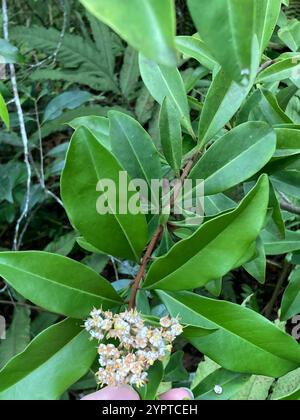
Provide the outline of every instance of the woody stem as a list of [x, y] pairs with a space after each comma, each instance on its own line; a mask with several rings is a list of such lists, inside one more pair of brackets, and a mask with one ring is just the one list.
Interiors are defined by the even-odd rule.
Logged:
[[[146, 268], [151, 256], [155, 249], [163, 231], [163, 225], [159, 225], [154, 234], [149, 244], [142, 260], [141, 265], [139, 271], [133, 281], [131, 294], [128, 306], [129, 310], [134, 309], [136, 302], [137, 293], [140, 287], [140, 284], [145, 274]], [[182, 184], [189, 174], [197, 160], [201, 156], [201, 152], [196, 152], [193, 157], [189, 160], [183, 170], [180, 180]], [[176, 201], [177, 197], [175, 192], [171, 199], [170, 203], [172, 207]]]

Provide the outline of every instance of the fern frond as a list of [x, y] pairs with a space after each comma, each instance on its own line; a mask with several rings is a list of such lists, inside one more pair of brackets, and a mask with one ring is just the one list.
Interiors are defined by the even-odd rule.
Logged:
[[55, 81], [63, 81], [73, 83], [77, 83], [81, 85], [88, 86], [97, 91], [107, 91], [107, 86], [109, 81], [104, 75], [102, 79], [100, 75], [95, 76], [90, 72], [82, 72], [81, 69], [74, 71], [55, 70], [41, 69], [42, 70], [37, 70], [30, 76], [31, 80], [36, 81], [48, 80]]
[[[110, 90], [115, 92], [119, 91], [113, 76], [108, 68], [104, 66], [102, 54], [97, 49], [95, 44], [76, 35], [66, 34], [57, 56], [57, 61], [66, 69], [78, 69], [80, 66], [80, 71], [89, 75], [89, 79], [99, 77], [100, 79], [99, 84], [103, 85], [101, 80], [106, 79], [106, 91]], [[31, 28], [25, 27], [17, 27], [12, 31], [11, 38], [24, 46], [28, 51], [37, 50], [49, 55], [53, 54], [56, 51], [60, 36], [60, 32], [55, 29], [47, 29], [36, 26]], [[83, 82], [83, 77], [81, 73], [81, 82]]]
[[300, 0], [290, 0], [289, 5], [289, 6], [285, 8], [285, 12], [286, 16], [290, 19], [296, 19], [300, 20]]

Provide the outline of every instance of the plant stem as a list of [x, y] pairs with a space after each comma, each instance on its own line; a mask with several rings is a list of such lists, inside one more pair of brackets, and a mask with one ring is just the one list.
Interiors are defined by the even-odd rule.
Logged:
[[264, 312], [267, 318], [270, 318], [278, 297], [281, 291], [282, 287], [288, 276], [290, 271], [290, 266], [285, 261], [281, 274], [279, 278], [272, 296], [269, 302], [265, 308], [263, 312]]
[[159, 226], [155, 232], [148, 246], [145, 254], [142, 260], [141, 266], [140, 269], [133, 282], [131, 296], [130, 295], [129, 306], [128, 304], [129, 309], [133, 309], [135, 306], [136, 298], [140, 285], [145, 273], [146, 267], [157, 244], [160, 238], [163, 229], [163, 225], [159, 225]]
[[[159, 225], [154, 234], [148, 246], [141, 263], [141, 266], [138, 273], [133, 281], [131, 294], [128, 306], [129, 309], [133, 309], [135, 306], [137, 293], [140, 287], [140, 284], [145, 274], [146, 268], [149, 261], [153, 252], [154, 251], [163, 231], [163, 225]], [[188, 161], [182, 172], [180, 179], [182, 185], [184, 181], [188, 176], [191, 170], [201, 154], [198, 150]], [[173, 194], [173, 195], [170, 201], [170, 207], [174, 206], [174, 204], [177, 198], [178, 191]]]
[[300, 215], [300, 207], [297, 207], [295, 206], [291, 203], [285, 201], [281, 201], [280, 205], [281, 209], [289, 212], [296, 215]]

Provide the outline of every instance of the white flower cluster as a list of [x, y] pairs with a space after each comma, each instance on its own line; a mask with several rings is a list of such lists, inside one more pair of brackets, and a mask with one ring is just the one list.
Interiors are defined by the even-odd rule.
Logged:
[[176, 337], [182, 333], [182, 327], [176, 318], [165, 317], [160, 320], [160, 327], [157, 328], [145, 325], [143, 320], [136, 310], [127, 311], [115, 315], [111, 312], [94, 309], [85, 323], [85, 328], [93, 338], [99, 341], [112, 339], [118, 345], [112, 344], [105, 344], [101, 343], [98, 348], [100, 368], [96, 375], [101, 386], [105, 385], [114, 386], [126, 384], [135, 385], [138, 387], [143, 386], [147, 381], [147, 372], [151, 365], [157, 360], [162, 360], [172, 349], [172, 344]]

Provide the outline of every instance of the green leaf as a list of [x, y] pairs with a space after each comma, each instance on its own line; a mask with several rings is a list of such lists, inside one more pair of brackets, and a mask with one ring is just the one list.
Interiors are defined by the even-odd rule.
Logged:
[[277, 190], [297, 199], [299, 199], [300, 197], [300, 191], [298, 186], [300, 185], [300, 171], [292, 170], [290, 171], [286, 170], [288, 171], [283, 171], [276, 173], [273, 174], [271, 178], [273, 184]]
[[8, 129], [10, 128], [10, 122], [9, 115], [6, 104], [3, 97], [0, 92], [0, 117], [3, 121]]
[[260, 400], [262, 401], [267, 400], [271, 387], [275, 379], [262, 376], [253, 375], [241, 391], [237, 393], [231, 400], [253, 400], [255, 401]]
[[203, 286], [210, 281], [221, 278], [239, 263], [259, 234], [264, 224], [269, 197], [269, 185], [267, 177], [263, 176], [252, 191], [246, 196], [237, 209], [230, 213], [218, 217], [202, 225], [191, 237], [176, 244], [166, 256], [157, 259], [151, 267], [145, 282], [145, 287], [151, 289], [180, 290]]
[[266, 278], [266, 263], [267, 265], [266, 258], [264, 244], [261, 238], [259, 236], [256, 242], [256, 246], [257, 254], [255, 258], [255, 259], [249, 262], [244, 265], [245, 270], [260, 283], [264, 285]]
[[261, 55], [267, 47], [273, 33], [275, 29], [279, 16], [281, 8], [282, 0], [259, 0], [255, 1], [256, 13], [256, 31], [261, 47]]
[[258, 38], [255, 32], [256, 17], [255, 2], [252, 0], [245, 0], [242, 2], [239, 0], [188, 0], [188, 5], [193, 19], [201, 37], [223, 69], [233, 80], [247, 87], [251, 83], [258, 68], [260, 47]]
[[215, 297], [219, 297], [221, 295], [223, 283], [223, 279], [219, 279], [211, 281], [205, 285], [206, 290], [212, 295]]
[[274, 64], [269, 67], [260, 73], [257, 79], [257, 83], [272, 83], [284, 80], [299, 75], [300, 68], [300, 64], [299, 59], [285, 59]]
[[99, 116], [86, 116], [82, 117], [79, 117], [71, 121], [69, 125], [76, 130], [78, 128], [82, 126], [90, 130], [97, 139], [103, 146], [109, 150], [111, 149], [109, 134], [109, 122], [108, 118]]
[[144, 82], [149, 91], [156, 101], [162, 105], [163, 102], [166, 96], [178, 111], [183, 124], [190, 134], [194, 137], [193, 130], [191, 124], [189, 107], [186, 92], [182, 78], [177, 68], [158, 65], [154, 62], [149, 60], [141, 55], [140, 54], [139, 62], [141, 75]]
[[143, 0], [132, 0], [126, 3], [122, 0], [111, 0], [108, 2], [105, 0], [80, 0], [83, 5], [95, 16], [113, 29], [133, 47], [138, 50], [151, 59], [163, 64], [172, 66], [176, 64], [176, 58], [174, 41], [175, 35], [175, 10], [173, 0], [153, 0], [149, 1]]
[[[280, 377], [297, 368], [300, 362], [300, 348], [295, 340], [261, 315], [247, 308], [227, 302], [210, 299], [188, 292], [169, 293], [162, 291], [156, 291], [172, 316], [179, 316], [181, 323], [186, 325], [183, 336], [202, 353], [206, 355], [224, 368], [234, 372], [254, 374], [275, 377]], [[210, 334], [203, 336], [202, 328], [218, 329]]]
[[0, 253], [0, 275], [18, 292], [27, 299], [35, 304], [55, 313], [58, 313], [76, 318], [83, 318], [87, 316], [94, 307], [100, 308], [102, 306], [108, 309], [119, 305], [123, 302], [108, 281], [89, 268], [78, 262], [62, 256], [44, 252], [34, 251], [26, 251], [24, 252], [4, 252]]
[[77, 108], [88, 101], [91, 100], [92, 96], [89, 92], [78, 90], [71, 91], [65, 92], [52, 99], [45, 109], [43, 121], [45, 122], [48, 121], [53, 120], [61, 116], [64, 110], [67, 109], [73, 110], [73, 109]]
[[170, 360], [165, 369], [164, 377], [164, 381], [167, 382], [176, 382], [185, 381], [189, 379], [189, 374], [183, 365], [183, 360], [184, 352], [182, 351], [176, 351], [178, 352], [172, 354], [170, 358]]
[[287, 320], [291, 319], [295, 315], [300, 314], [300, 269], [299, 267], [293, 271], [289, 279], [289, 284], [284, 293], [282, 301], [281, 310], [281, 320]]
[[94, 344], [89, 340], [88, 335], [82, 328], [80, 322], [70, 319], [64, 321], [49, 328], [34, 339], [24, 352], [12, 359], [0, 373], [0, 400], [56, 400], [73, 384], [83, 376], [89, 369], [96, 356], [96, 349]]
[[12, 358], [24, 350], [30, 341], [30, 311], [25, 307], [16, 307], [14, 311], [13, 318], [9, 328], [6, 335], [6, 339], [0, 342], [0, 369]]
[[271, 400], [277, 400], [282, 398], [286, 398], [288, 396], [293, 394], [297, 394], [297, 389], [298, 391], [298, 399], [300, 399], [300, 369], [291, 372], [281, 378], [275, 383], [271, 397]]
[[237, 206], [236, 202], [235, 202], [225, 195], [223, 194], [215, 194], [217, 195], [205, 196], [204, 199], [204, 203], [205, 215], [209, 217], [218, 215], [219, 214], [227, 211], [232, 210]]
[[297, 19], [293, 19], [288, 21], [287, 25], [279, 29], [278, 34], [278, 35], [282, 42], [290, 48], [290, 50], [294, 51], [294, 52], [298, 51], [300, 44], [300, 23]]
[[225, 74], [221, 68], [214, 78], [208, 92], [207, 96], [206, 96], [203, 109], [201, 113], [199, 125], [199, 141], [203, 145], [210, 141], [229, 121], [234, 115], [236, 113], [249, 92], [249, 88], [246, 88], [238, 84]]
[[[123, 169], [113, 155], [105, 149], [88, 129], [80, 127], [73, 136], [68, 151], [66, 165], [62, 174], [61, 191], [64, 204], [71, 222], [87, 241], [101, 251], [106, 254], [134, 260], [138, 260], [147, 241], [148, 237], [146, 220], [144, 214], [119, 214], [118, 210], [120, 198], [118, 193], [115, 198], [115, 191], [100, 194], [95, 188], [99, 185], [103, 188], [102, 182], [105, 178], [115, 183], [117, 193], [119, 189], [119, 175]], [[107, 214], [99, 214], [96, 209], [96, 204], [99, 198], [105, 198], [109, 208]], [[137, 192], [128, 192], [129, 199]], [[140, 235], [135, 235], [137, 230]]]
[[210, 359], [206, 356], [204, 356], [204, 360], [199, 363], [198, 367], [192, 382], [191, 387], [192, 390], [201, 382], [212, 373], [219, 369], [220, 367], [219, 365]]
[[213, 70], [218, 63], [217, 63], [207, 47], [203, 41], [196, 36], [176, 36], [176, 45], [178, 50], [185, 56], [193, 58], [197, 60], [201, 64], [211, 70]]
[[18, 63], [19, 62], [23, 61], [23, 59], [18, 50], [16, 47], [7, 41], [3, 39], [0, 39], [0, 51], [1, 63], [10, 64]]
[[[193, 390], [194, 395], [196, 400], [228, 400], [234, 395], [249, 381], [250, 377], [249, 375], [241, 374], [228, 371], [224, 369], [219, 369], [212, 373], [206, 378], [195, 388]], [[216, 391], [216, 385], [220, 390], [220, 395]]]
[[300, 388], [293, 393], [289, 395], [282, 398], [280, 399], [283, 400], [300, 400]]
[[155, 400], [156, 395], [157, 397], [157, 392], [162, 380], [164, 372], [163, 366], [162, 362], [158, 361], [156, 361], [153, 366], [149, 369], [148, 376], [148, 381], [146, 385], [142, 388], [139, 391], [142, 400]]
[[112, 151], [118, 159], [122, 166], [128, 173], [131, 179], [145, 179], [151, 192], [151, 180], [160, 179], [162, 175], [159, 154], [150, 136], [136, 120], [126, 114], [115, 111], [112, 111], [108, 113], [110, 124], [110, 140], [111, 138]]
[[174, 171], [178, 174], [181, 168], [182, 158], [182, 135], [180, 122], [178, 116], [178, 112], [171, 102], [167, 96], [163, 102], [161, 109], [159, 122], [160, 130], [160, 135], [162, 147], [163, 151], [168, 163]]
[[291, 129], [287, 128], [276, 128], [277, 142], [276, 152], [274, 156], [279, 158], [280, 157], [284, 157], [296, 155], [300, 154], [300, 130]]
[[286, 254], [290, 252], [300, 250], [300, 232], [287, 230], [286, 233], [285, 239], [281, 239], [277, 237], [273, 234], [267, 231], [262, 231], [262, 237], [264, 244], [266, 255], [277, 255]]
[[292, 123], [291, 119], [287, 116], [279, 106], [276, 97], [270, 91], [257, 89], [249, 98], [241, 109], [238, 116], [238, 124], [249, 121], [264, 121], [271, 125], [286, 124], [290, 124]]
[[137, 51], [130, 47], [127, 47], [124, 57], [124, 62], [120, 74], [120, 84], [121, 90], [125, 98], [130, 97], [134, 93], [140, 74], [139, 70], [138, 55]]
[[44, 251], [53, 253], [65, 256], [69, 255], [73, 248], [76, 242], [76, 232], [72, 231], [71, 231], [48, 244], [45, 248]]
[[195, 179], [203, 179], [205, 183], [204, 188], [205, 195], [213, 195], [227, 190], [251, 177], [264, 167], [272, 157], [276, 148], [276, 135], [274, 130], [264, 122], [249, 122], [235, 128], [214, 143], [197, 163], [191, 172], [190, 178]]

